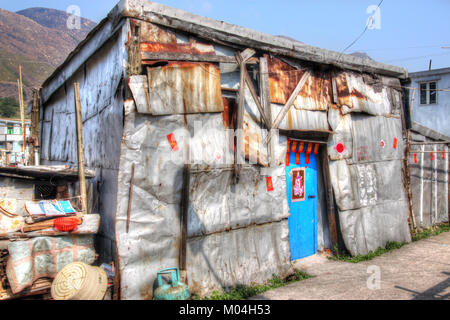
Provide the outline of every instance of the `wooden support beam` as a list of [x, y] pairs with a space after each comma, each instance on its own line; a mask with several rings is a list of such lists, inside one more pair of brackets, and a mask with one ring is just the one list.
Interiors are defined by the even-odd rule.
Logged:
[[[155, 62], [153, 61], [158, 61], [162, 60], [167, 61], [179, 61], [200, 62], [219, 63], [223, 63], [238, 64], [236, 57], [232, 56], [224, 56], [205, 54], [194, 54], [182, 53], [160, 52], [150, 52], [142, 51], [141, 54], [142, 64], [150, 64]], [[253, 57], [246, 61], [247, 64], [254, 64], [258, 63], [258, 59]]]
[[77, 141], [78, 163], [78, 170], [80, 189], [81, 203], [82, 211], [81, 209], [82, 214], [87, 214], [87, 202], [86, 181], [85, 177], [84, 154], [84, 149], [82, 133], [82, 119], [81, 104], [79, 84], [80, 83], [74, 82], [75, 104], [76, 125]]
[[303, 75], [287, 102], [283, 107], [279, 114], [277, 116], [272, 125], [273, 130], [274, 129], [278, 129], [279, 126], [281, 122], [289, 110], [292, 104], [308, 79], [310, 75], [310, 73], [306, 71]]
[[272, 122], [270, 94], [269, 72], [268, 69], [268, 55], [265, 53], [264, 57], [260, 58], [259, 68], [259, 72], [260, 96], [262, 108], [264, 110], [265, 116], [269, 124], [267, 127], [269, 131], [268, 133], [267, 142], [268, 162], [270, 167], [275, 165], [274, 161], [273, 152], [274, 149], [272, 137], [273, 133], [272, 128]]
[[332, 94], [332, 102], [337, 105], [339, 101], [338, 98], [338, 93], [336, 81], [336, 76], [335, 72], [331, 72], [331, 76]]
[[130, 44], [128, 50], [128, 75], [139, 75], [142, 70], [140, 47], [141, 39], [141, 29], [140, 22], [136, 22], [135, 26], [133, 31], [132, 29], [132, 35], [130, 39]]
[[180, 216], [181, 224], [181, 230], [179, 264], [180, 271], [182, 274], [182, 281], [186, 283], [187, 282], [186, 275], [186, 262], [187, 258], [186, 254], [187, 248], [187, 228], [188, 218], [189, 198], [190, 176], [190, 164], [185, 164], [183, 171], [182, 197], [181, 200], [181, 218]]
[[129, 195], [127, 212], [126, 231], [127, 234], [129, 231], [129, 227], [131, 215], [132, 194], [133, 190], [134, 180], [135, 164], [133, 161], [131, 168], [131, 176], [129, 188]]
[[234, 180], [236, 184], [239, 179], [240, 172], [242, 168], [242, 137], [243, 121], [245, 105], [245, 85], [246, 61], [256, 52], [251, 49], [245, 49], [242, 53], [238, 52], [235, 55], [236, 59], [240, 65], [240, 83], [238, 97], [237, 119], [236, 123], [235, 134], [235, 147], [234, 170]]
[[270, 129], [271, 125], [270, 121], [267, 119], [265, 113], [258, 96], [248, 73], [245, 67], [243, 71], [244, 73], [245, 81], [254, 100], [256, 105], [267, 128]]
[[336, 220], [336, 209], [334, 205], [334, 195], [332, 187], [329, 166], [329, 161], [326, 146], [320, 148], [323, 150], [321, 152], [322, 167], [324, 180], [325, 193], [326, 197], [327, 208], [327, 212], [330, 237], [331, 249], [335, 255], [338, 252], [334, 252], [339, 245], [338, 228]]
[[31, 115], [31, 137], [32, 143], [30, 144], [29, 163], [31, 165], [39, 165], [39, 140], [40, 118], [39, 120], [40, 114], [40, 93], [38, 89], [33, 89], [33, 95]]

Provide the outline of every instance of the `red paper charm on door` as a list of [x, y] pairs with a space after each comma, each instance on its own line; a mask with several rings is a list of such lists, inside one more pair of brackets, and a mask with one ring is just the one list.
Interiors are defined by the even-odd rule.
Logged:
[[296, 153], [296, 164], [299, 165], [300, 163], [300, 153]]
[[306, 164], [309, 164], [309, 161], [310, 157], [308, 152], [305, 156], [305, 160]]
[[434, 160], [433, 153], [432, 151], [430, 154], [431, 161], [432, 160]]
[[289, 153], [287, 153], [286, 156], [285, 165], [288, 166], [290, 165], [289, 157]]
[[301, 153], [303, 153], [304, 147], [304, 143], [302, 140], [300, 143], [298, 152]]
[[418, 155], [414, 154], [414, 163], [417, 163], [417, 156]]
[[318, 142], [317, 144], [316, 142], [314, 149], [314, 154], [318, 154], [319, 146]]
[[290, 142], [291, 142], [288, 138], [287, 143], [287, 153], [291, 152], [290, 151]]
[[445, 159], [445, 151], [442, 151], [442, 159]]
[[297, 143], [297, 141], [293, 141], [292, 147], [291, 151], [294, 152], [296, 152], [297, 146], [298, 141]]
[[312, 143], [308, 143], [307, 151], [306, 152], [307, 154], [311, 153], [313, 145]]
[[397, 138], [394, 138], [393, 144], [393, 148], [396, 149], [397, 147]]
[[267, 191], [269, 192], [274, 190], [271, 176], [270, 176], [266, 177], [266, 179]]
[[177, 142], [173, 133], [172, 133], [168, 135], [167, 136], [168, 140], [173, 151], [177, 151], [179, 150], [178, 147]]

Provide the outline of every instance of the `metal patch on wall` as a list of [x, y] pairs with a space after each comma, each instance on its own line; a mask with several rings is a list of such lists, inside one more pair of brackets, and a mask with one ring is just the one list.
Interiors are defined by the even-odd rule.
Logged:
[[360, 197], [360, 202], [361, 206], [375, 205], [377, 202], [377, 188], [376, 173], [374, 169], [371, 165], [355, 165], [358, 173], [358, 181]]
[[292, 189], [291, 202], [297, 202], [304, 201], [305, 199], [305, 168], [296, 168], [291, 170], [292, 182]]

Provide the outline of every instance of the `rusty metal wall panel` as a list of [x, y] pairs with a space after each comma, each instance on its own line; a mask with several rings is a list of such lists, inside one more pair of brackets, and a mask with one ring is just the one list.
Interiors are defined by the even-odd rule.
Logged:
[[229, 287], [242, 284], [262, 283], [276, 274], [280, 276], [286, 275], [290, 265], [290, 254], [288, 233], [289, 229], [287, 219], [280, 222], [261, 225], [209, 235], [210, 236], [192, 238], [188, 240], [187, 265], [188, 278], [191, 291], [198, 294], [209, 294], [215, 290], [220, 290], [224, 287]]
[[[275, 58], [268, 58], [269, 78], [269, 83], [271, 102], [284, 105], [287, 101], [303, 75], [306, 69], [298, 65], [297, 69], [284, 62]], [[329, 73], [313, 70], [309, 70], [311, 74], [293, 104], [297, 109], [306, 110], [319, 110], [326, 111], [331, 104], [331, 94], [332, 96], [331, 79]]]
[[[346, 72], [341, 74], [335, 79], [338, 87], [338, 100], [340, 106], [346, 105], [350, 109], [343, 109], [343, 113], [350, 112], [363, 112], [372, 115], [382, 115], [386, 116], [391, 115], [393, 110], [392, 103], [391, 88], [383, 84], [383, 79], [372, 79], [370, 76], [351, 72]], [[394, 113], [398, 115], [398, 107]]]
[[[173, 62], [166, 66], [148, 69], [150, 113], [154, 115], [183, 114], [190, 113], [213, 112], [223, 112], [223, 106], [220, 83], [220, 71], [218, 67], [212, 64], [204, 63]], [[139, 112], [148, 113], [147, 108], [144, 110], [139, 110]]]

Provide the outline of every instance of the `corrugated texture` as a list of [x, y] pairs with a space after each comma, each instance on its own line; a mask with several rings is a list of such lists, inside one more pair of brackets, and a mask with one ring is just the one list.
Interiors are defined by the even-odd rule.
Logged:
[[[157, 270], [178, 265], [180, 230], [180, 211], [182, 171], [187, 139], [183, 139], [187, 127], [192, 136], [188, 139], [191, 147], [198, 148], [204, 144], [209, 145], [206, 154], [215, 154], [228, 147], [229, 140], [223, 135], [206, 135], [193, 129], [196, 121], [201, 121], [201, 127], [217, 128], [219, 132], [224, 129], [222, 114], [175, 115], [156, 117], [136, 113], [133, 100], [128, 100], [125, 105], [126, 117], [120, 164], [116, 233], [120, 260], [122, 299], [152, 299]], [[265, 180], [256, 169], [244, 169], [238, 186], [231, 185], [230, 177], [231, 171], [217, 172], [207, 165], [207, 161], [199, 162], [204, 164], [194, 167], [208, 172], [193, 173], [191, 177], [191, 201], [189, 209], [189, 235], [202, 235], [188, 241], [188, 271], [194, 281], [203, 281], [205, 288], [221, 289], [217, 283], [228, 283], [230, 275], [236, 275], [231, 284], [237, 284], [247, 280], [250, 274], [261, 282], [271, 277], [273, 273], [282, 273], [288, 267], [289, 255], [287, 244], [287, 224], [283, 223], [276, 227], [267, 227], [270, 232], [257, 232], [252, 230], [264, 230], [265, 226], [275, 226], [274, 221], [280, 221], [288, 216], [287, 204], [280, 205], [279, 200], [285, 192], [284, 175], [273, 178], [277, 190], [271, 193], [266, 191]], [[263, 261], [268, 271], [260, 274], [254, 274], [254, 270], [260, 268], [259, 264], [255, 265], [255, 257], [241, 244], [244, 238], [249, 243], [257, 243], [265, 248], [256, 260]], [[125, 232], [126, 226], [131, 166], [135, 162], [135, 171], [129, 233]], [[225, 265], [217, 262], [235, 256], [236, 252], [242, 252], [243, 265], [235, 259], [232, 264]], [[169, 133], [174, 133], [179, 150], [173, 152], [167, 140]], [[205, 276], [204, 268], [208, 268], [208, 273], [222, 275], [223, 279], [211, 279]], [[267, 222], [261, 228], [248, 226]], [[266, 236], [273, 240], [273, 245], [267, 245]], [[241, 228], [232, 234], [226, 231], [234, 228]], [[202, 252], [198, 257], [199, 245], [203, 243]], [[193, 280], [189, 284], [195, 289]], [[212, 232], [216, 232], [207, 236], [202, 236]]]
[[[442, 157], [442, 150], [449, 151], [448, 147], [439, 143], [438, 145], [412, 145], [409, 160], [411, 172], [411, 188], [414, 213], [416, 218], [416, 222], [419, 227], [427, 227], [448, 221], [448, 153], [444, 153], [444, 160]], [[420, 153], [420, 151], [433, 151], [433, 161], [430, 153]], [[414, 154], [416, 154], [417, 163], [414, 162]], [[423, 135], [422, 138], [427, 139]]]
[[223, 112], [223, 105], [221, 91], [220, 71], [218, 67], [212, 64], [204, 63], [174, 62], [162, 67], [148, 68], [149, 103], [151, 107], [137, 110], [142, 113], [148, 113], [149, 108], [152, 115], [160, 115], [194, 113], [209, 112]]
[[[301, 110], [291, 107], [279, 125], [279, 129], [290, 130], [311, 130], [328, 131], [329, 127], [327, 119], [327, 113], [323, 111], [319, 111]], [[271, 108], [272, 124], [283, 107], [284, 106], [276, 104], [271, 104]]]

